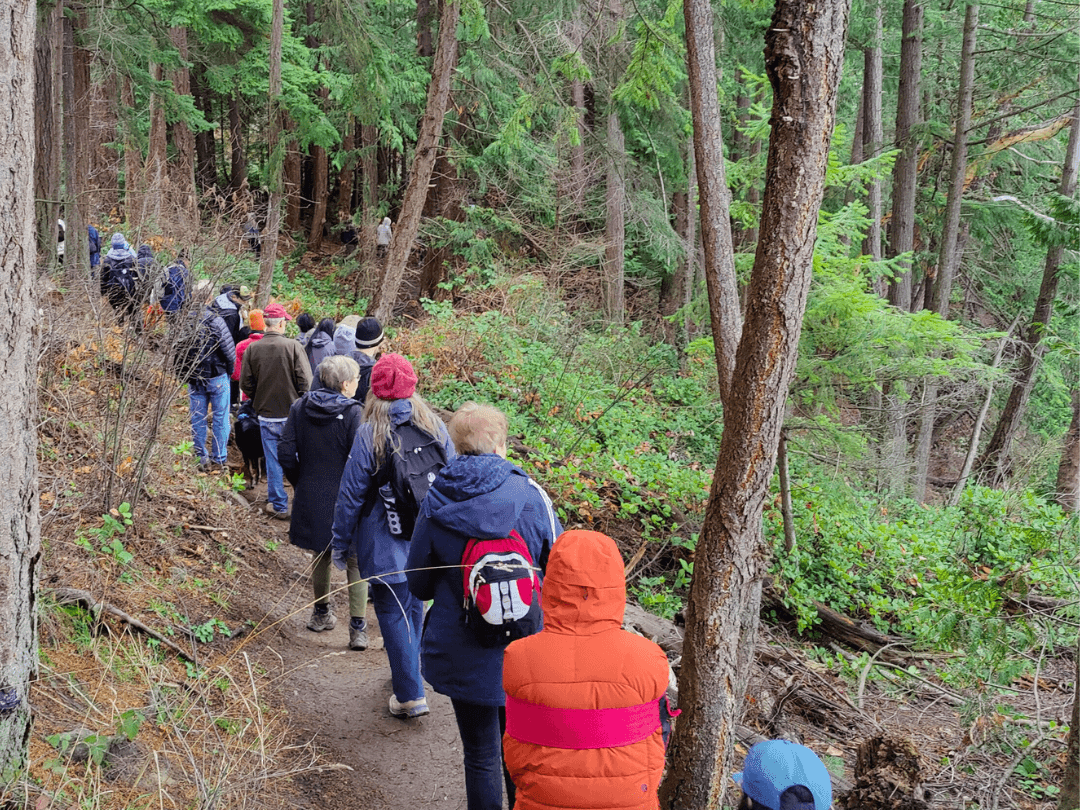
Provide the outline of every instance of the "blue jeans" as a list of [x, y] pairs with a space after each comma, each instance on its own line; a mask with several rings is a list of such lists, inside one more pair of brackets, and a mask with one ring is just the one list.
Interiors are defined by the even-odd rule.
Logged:
[[284, 432], [285, 420], [273, 421], [259, 417], [260, 432], [266, 461], [268, 500], [277, 512], [285, 512], [288, 508], [288, 499], [284, 487], [283, 471], [278, 458], [278, 444]]
[[405, 582], [385, 584], [374, 578], [370, 583], [370, 593], [391, 668], [393, 691], [397, 699], [402, 703], [424, 697], [424, 689], [420, 671], [420, 641], [423, 617], [423, 603], [411, 594]]
[[515, 787], [503, 762], [502, 739], [506, 726], [505, 708], [501, 706], [486, 706], [455, 699], [451, 699], [463, 747], [465, 780], [468, 810], [501, 810], [503, 781], [505, 783], [510, 809], [514, 807], [516, 795]]
[[200, 462], [208, 461], [206, 449], [208, 410], [212, 412], [211, 451], [209, 461], [224, 463], [227, 457], [227, 444], [230, 430], [229, 417], [229, 378], [226, 373], [205, 381], [190, 381], [189, 386], [189, 404], [192, 435], [195, 452]]

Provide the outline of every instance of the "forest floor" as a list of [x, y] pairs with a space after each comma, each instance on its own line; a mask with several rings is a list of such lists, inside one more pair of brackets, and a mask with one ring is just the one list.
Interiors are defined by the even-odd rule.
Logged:
[[[184, 444], [189, 438], [186, 397], [169, 402], [134, 523], [122, 531], [107, 533], [87, 500], [101, 483], [103, 465], [95, 464], [94, 392], [85, 383], [63, 386], [43, 406], [42, 444], [41, 487], [44, 554], [41, 576], [42, 666], [31, 695], [35, 713], [25, 805], [40, 810], [78, 806], [130, 808], [200, 806], [282, 808], [465, 808], [460, 742], [449, 701], [429, 690], [430, 716], [405, 722], [389, 716], [390, 672], [373, 612], [369, 605], [369, 650], [348, 651], [346, 599], [337, 595], [338, 627], [321, 635], [306, 630], [310, 601], [309, 555], [288, 544], [288, 526], [259, 512], [266, 485], [239, 495], [213, 475], [198, 474]], [[762, 624], [737, 763], [754, 735], [799, 737], [823, 756], [841, 788], [851, 786], [861, 743], [876, 736], [899, 740], [912, 755], [928, 807], [1049, 809], [1062, 773], [1064, 748], [1061, 727], [1071, 704], [1071, 661], [1047, 658], [1034, 677], [993, 692], [960, 695], [933, 675], [933, 662], [907, 661], [892, 669], [864, 663], [837, 646], [829, 663], [786, 624]], [[85, 591], [161, 635], [164, 645], [123, 621], [62, 607], [64, 588]], [[75, 731], [87, 738], [91, 755], [80, 757], [57, 736]], [[839, 676], [837, 663], [847, 653], [866, 683]], [[230, 447], [230, 463], [239, 470], [240, 456]], [[829, 639], [818, 638], [815, 647], [829, 651]], [[1028, 776], [1013, 774], [1029, 760]]]

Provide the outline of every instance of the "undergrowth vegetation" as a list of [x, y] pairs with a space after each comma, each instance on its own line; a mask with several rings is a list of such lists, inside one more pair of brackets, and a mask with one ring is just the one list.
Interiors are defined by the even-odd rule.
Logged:
[[[469, 398], [495, 403], [510, 416], [514, 458], [545, 484], [567, 525], [587, 525], [615, 536], [629, 562], [631, 591], [645, 607], [670, 618], [684, 607], [722, 428], [710, 340], [696, 341], [682, 359], [644, 333], [640, 323], [618, 330], [586, 322], [551, 300], [540, 282], [527, 277], [505, 282], [498, 306], [476, 314], [432, 306], [432, 318], [394, 343], [419, 363], [426, 397], [450, 411]], [[779, 493], [767, 509], [763, 529], [771, 554], [770, 572], [799, 632], [814, 633], [820, 604], [903, 637], [926, 649], [967, 651], [963, 657], [943, 659], [942, 674], [958, 684], [1006, 683], [1035, 667], [1039, 653], [1067, 651], [1076, 641], [1079, 548], [1076, 519], [1031, 490], [1001, 491], [970, 485], [957, 506], [925, 505], [872, 492], [857, 475], [866, 441], [831, 418], [831, 404], [821, 402], [790, 419], [796, 547], [785, 553]], [[1021, 608], [1029, 592], [1064, 604], [1056, 615], [1032, 613]], [[847, 319], [845, 346], [867, 341], [855, 315]], [[813, 360], [800, 367], [805, 380], [823, 366], [818, 345]], [[928, 321], [927, 344], [948, 337]], [[822, 327], [810, 332], [813, 341], [838, 329]], [[961, 358], [974, 347], [967, 342], [953, 356]], [[832, 293], [827, 283], [817, 290], [819, 299]]]

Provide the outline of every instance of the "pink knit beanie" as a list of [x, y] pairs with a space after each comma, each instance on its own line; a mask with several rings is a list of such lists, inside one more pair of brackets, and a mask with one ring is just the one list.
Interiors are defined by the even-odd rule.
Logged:
[[387, 353], [380, 357], [372, 370], [370, 383], [372, 391], [376, 397], [386, 400], [406, 399], [412, 396], [416, 388], [418, 378], [412, 366], [404, 356], [394, 353]]

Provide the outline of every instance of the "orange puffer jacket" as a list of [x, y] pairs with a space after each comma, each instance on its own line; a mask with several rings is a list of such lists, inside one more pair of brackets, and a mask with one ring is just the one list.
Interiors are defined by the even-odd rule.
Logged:
[[665, 752], [658, 705], [668, 685], [668, 661], [657, 644], [621, 629], [626, 599], [624, 565], [615, 543], [602, 533], [570, 530], [559, 537], [551, 553], [542, 589], [543, 631], [507, 646], [502, 676], [507, 699], [507, 729], [504, 739], [504, 760], [517, 789], [516, 810], [588, 809], [656, 810]]

